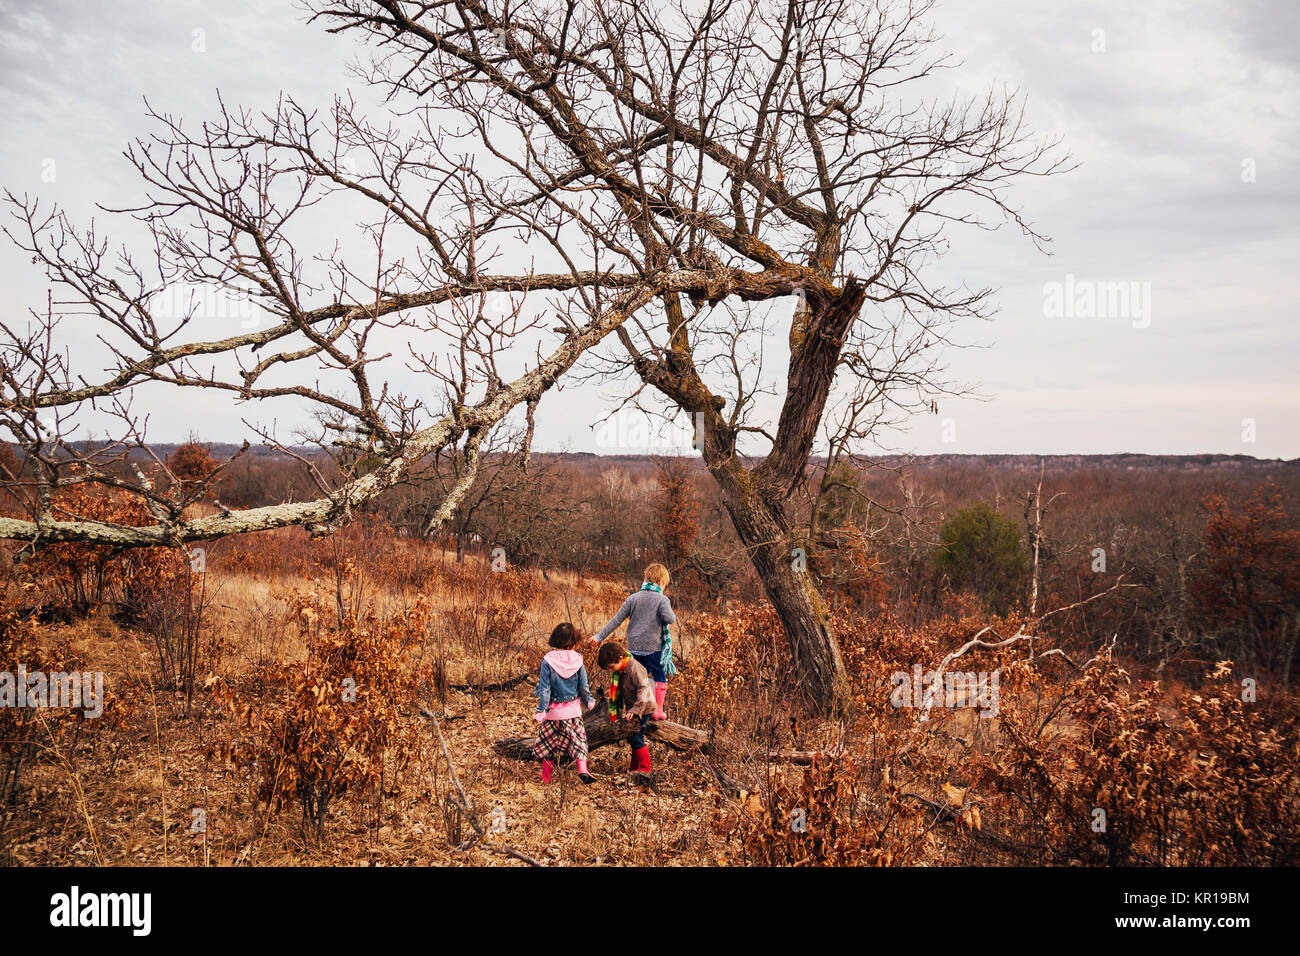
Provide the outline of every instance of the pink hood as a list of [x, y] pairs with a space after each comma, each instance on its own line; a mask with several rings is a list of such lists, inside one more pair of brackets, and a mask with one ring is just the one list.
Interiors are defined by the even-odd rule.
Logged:
[[543, 659], [560, 678], [568, 679], [576, 674], [583, 665], [584, 661], [582, 655], [574, 650], [556, 650], [549, 651]]

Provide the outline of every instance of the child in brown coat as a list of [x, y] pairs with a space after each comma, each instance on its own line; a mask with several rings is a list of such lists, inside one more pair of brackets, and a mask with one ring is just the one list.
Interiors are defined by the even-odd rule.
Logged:
[[611, 673], [611, 682], [608, 695], [612, 721], [621, 714], [624, 718], [640, 720], [640, 729], [627, 738], [632, 750], [630, 770], [651, 771], [650, 751], [642, 733], [647, 722], [657, 710], [655, 683], [642, 665], [631, 656], [621, 644], [612, 641], [603, 644], [599, 650], [598, 665]]

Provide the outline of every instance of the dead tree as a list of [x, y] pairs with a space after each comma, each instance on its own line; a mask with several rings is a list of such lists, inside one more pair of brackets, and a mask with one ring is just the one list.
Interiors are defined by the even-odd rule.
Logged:
[[[703, 270], [708, 288], [658, 294], [655, 305], [615, 331], [622, 352], [605, 356], [610, 374], [630, 373], [639, 381], [629, 400], [656, 393], [667, 417], [692, 416], [701, 450], [735, 527], [780, 617], [812, 698], [830, 708], [841, 696], [846, 676], [819, 584], [791, 552], [806, 546], [789, 515], [829, 403], [842, 393], [866, 395], [861, 422], [876, 421], [878, 406], [907, 410], [930, 402], [938, 389], [934, 356], [950, 320], [987, 315], [989, 290], [939, 287], [928, 276], [928, 262], [946, 250], [952, 224], [991, 227], [1008, 220], [1037, 242], [1040, 238], [1004, 196], [1013, 179], [1057, 171], [1065, 160], [1025, 131], [1016, 98], [998, 95], [941, 103], [904, 99], [901, 91], [946, 65], [927, 26], [930, 0], [707, 0], [702, 4], [651, 4], [627, 0], [537, 6], [497, 0], [434, 2], [319, 0], [312, 6], [333, 31], [361, 30], [383, 44], [370, 78], [418, 101], [451, 105], [476, 121], [484, 145], [512, 166], [517, 201], [540, 217], [570, 217], [605, 224], [607, 257], [652, 274], [670, 268]], [[773, 385], [762, 362], [777, 299], [785, 301], [789, 358], [775, 421], [764, 421], [757, 399]], [[499, 147], [494, 134], [501, 124], [523, 133], [522, 155]]]
[[[405, 475], [423, 455], [457, 445], [469, 464], [437, 514], [446, 516], [470, 484], [483, 434], [517, 406], [529, 407], [591, 347], [617, 340], [591, 369], [634, 384], [625, 397], [670, 417], [691, 416], [707, 468], [784, 628], [810, 697], [828, 709], [843, 699], [845, 669], [818, 583], [791, 551], [807, 546], [791, 518], [827, 408], [847, 393], [906, 410], [938, 389], [936, 356], [950, 321], [987, 314], [989, 290], [938, 286], [927, 271], [957, 225], [990, 228], [1005, 220], [1039, 239], [1004, 194], [1011, 181], [1060, 169], [1053, 147], [1030, 138], [1014, 97], [998, 95], [942, 103], [903, 95], [946, 63], [926, 23], [932, 0], [706, 0], [701, 4], [576, 0], [547, 4], [491, 0], [310, 0], [314, 21], [372, 44], [366, 77], [392, 103], [390, 115], [375, 122], [341, 99], [323, 120], [286, 99], [267, 115], [225, 111], [195, 135], [164, 116], [157, 135], [128, 154], [153, 193], [134, 213], [152, 232], [157, 268], [145, 271], [128, 255], [112, 261], [103, 242], [19, 198], [17, 240], [77, 302], [96, 333], [111, 333], [115, 366], [99, 381], [65, 361], [52, 337], [57, 315], [9, 333], [0, 368], [3, 422], [37, 467], [30, 520], [0, 519], [0, 537], [139, 545], [181, 542], [295, 523], [323, 530]], [[125, 391], [143, 383], [225, 390], [244, 400], [304, 399], [322, 409], [322, 436], [381, 465], [322, 485], [318, 500], [187, 519], [183, 503], [136, 480], [116, 481], [149, 503], [154, 523], [131, 529], [59, 514], [50, 490], [75, 481], [110, 482], [109, 471], [63, 437], [59, 423], [91, 402], [129, 416]], [[252, 296], [271, 320], [267, 329], [180, 341], [189, 327], [165, 327], [147, 300], [155, 283], [202, 281]], [[338, 197], [376, 212], [363, 236], [375, 253], [361, 262], [334, 249], [299, 249], [307, 210]], [[392, 344], [443, 387], [437, 412], [383, 384]], [[497, 372], [505, 344], [537, 352], [543, 307], [561, 334], [524, 374], [507, 383]], [[548, 295], [491, 316], [482, 304], [489, 294]], [[492, 250], [545, 268], [501, 273], [488, 268]], [[779, 320], [790, 357], [765, 346]], [[775, 390], [780, 407], [765, 421], [760, 398]]]

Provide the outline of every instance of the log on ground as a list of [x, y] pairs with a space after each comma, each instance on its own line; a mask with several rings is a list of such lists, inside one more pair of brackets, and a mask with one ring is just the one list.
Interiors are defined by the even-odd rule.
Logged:
[[[647, 739], [658, 742], [678, 751], [708, 750], [711, 740], [707, 732], [671, 721], [650, 719], [643, 731]], [[636, 721], [621, 720], [616, 723], [610, 721], [606, 707], [599, 706], [583, 715], [589, 751], [620, 742], [636, 731], [640, 725]], [[494, 749], [503, 756], [521, 760], [536, 760], [532, 750], [537, 741], [535, 736], [502, 739], [495, 742]]]

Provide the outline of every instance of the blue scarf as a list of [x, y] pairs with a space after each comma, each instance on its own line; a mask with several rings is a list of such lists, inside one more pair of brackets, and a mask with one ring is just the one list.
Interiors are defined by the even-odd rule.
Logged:
[[[661, 665], [666, 677], [672, 677], [678, 672], [673, 661], [671, 635], [669, 625], [663, 624], [661, 638], [662, 642]], [[640, 590], [650, 590], [662, 594], [662, 588], [656, 584], [649, 582], [645, 582]]]

